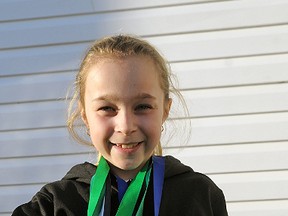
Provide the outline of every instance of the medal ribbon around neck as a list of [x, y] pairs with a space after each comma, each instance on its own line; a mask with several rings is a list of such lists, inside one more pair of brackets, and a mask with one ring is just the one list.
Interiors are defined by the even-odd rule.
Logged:
[[[88, 206], [88, 216], [98, 216], [101, 210], [102, 204], [104, 198], [105, 188], [105, 184], [110, 168], [106, 160], [102, 156], [95, 174], [92, 178], [91, 182], [90, 195], [90, 200]], [[148, 161], [132, 181], [125, 194], [119, 206], [116, 216], [125, 216], [132, 215], [138, 198], [148, 169]], [[147, 189], [147, 184], [146, 189]]]
[[[142, 216], [143, 212], [144, 201], [148, 186], [150, 178], [151, 168], [148, 167], [149, 163], [148, 161], [132, 181], [130, 185], [125, 193], [123, 198], [119, 206], [116, 216], [132, 216], [137, 201], [144, 181], [146, 182], [145, 187], [145, 192], [136, 215]], [[90, 193], [90, 198], [88, 206], [88, 216], [98, 216], [101, 211], [102, 206], [105, 194], [106, 179], [109, 173], [110, 168], [106, 160], [101, 156], [96, 172], [91, 180]], [[164, 173], [165, 161], [163, 157], [153, 156], [152, 159], [153, 163], [154, 199], [154, 210], [155, 216], [158, 216], [161, 201], [162, 191], [164, 179]]]

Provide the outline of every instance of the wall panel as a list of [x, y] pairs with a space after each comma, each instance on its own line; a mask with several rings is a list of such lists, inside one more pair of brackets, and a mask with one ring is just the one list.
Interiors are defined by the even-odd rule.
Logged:
[[[288, 26], [283, 26], [269, 27], [253, 29], [243, 29], [226, 31], [201, 33], [196, 33], [147, 38], [147, 40], [156, 45], [166, 57], [169, 61], [174, 62], [217, 59], [244, 57], [263, 55], [287, 54], [288, 44], [287, 38], [288, 30]], [[8, 75], [21, 73], [47, 71], [69, 70], [73, 67], [79, 66], [79, 62], [88, 46], [88, 42], [83, 44], [67, 45], [63, 45], [58, 47], [32, 48], [25, 50], [17, 50], [14, 52], [6, 50], [0, 52], [0, 60], [4, 62], [0, 67], [1, 75]], [[38, 56], [41, 49], [43, 56]], [[274, 46], [267, 46], [272, 43]], [[16, 60], [17, 64], [12, 63]]]
[[179, 84], [179, 88], [184, 89], [201, 89], [225, 87], [229, 87], [255, 85], [287, 83], [288, 79], [288, 54], [274, 54], [272, 55], [264, 55], [249, 57], [221, 59], [193, 61], [175, 63], [171, 64], [171, 69], [177, 76]]
[[175, 149], [169, 148], [165, 149], [165, 154], [173, 155], [178, 158], [184, 163], [191, 166], [196, 171], [205, 173], [209, 175], [216, 174], [232, 173], [236, 172], [238, 173], [266, 171], [283, 170], [288, 170], [288, 157], [287, 159], [288, 143], [287, 141], [279, 142], [256, 143], [238, 144], [223, 146], [207, 146], [197, 147], [193, 146], [189, 147], [184, 147], [181, 149]]
[[[4, 159], [9, 158], [17, 158], [34, 156], [57, 155], [62, 155], [82, 153], [86, 153], [95, 150], [89, 148], [85, 145], [80, 144], [73, 140], [69, 135], [67, 129], [63, 127], [57, 128], [44, 128], [40, 129], [12, 131], [0, 132], [1, 139], [0, 142], [1, 149], [0, 153], [0, 157]], [[13, 147], [13, 150], [10, 149]]]
[[0, 95], [1, 99], [0, 103], [4, 104], [11, 103], [29, 102], [36, 101], [51, 100], [60, 99], [64, 99], [68, 96], [69, 88], [73, 86], [74, 78], [76, 72], [58, 72], [60, 73], [44, 74], [36, 74], [32, 76], [21, 76], [1, 78], [0, 81]]
[[[288, 6], [287, 2], [283, 1], [266, 1], [260, 5], [252, 1], [244, 1], [245, 3], [238, 1], [228, 1], [206, 4], [195, 4], [160, 8], [158, 7], [146, 9], [130, 10], [122, 12], [100, 13], [78, 16], [69, 16], [46, 19], [31, 20], [20, 22], [12, 22], [2, 23], [0, 27], [0, 33], [1, 37], [0, 44], [0, 49], [8, 49], [22, 47], [52, 44], [71, 43], [82, 41], [90, 41], [95, 39], [104, 35], [123, 32], [127, 32], [144, 36], [206, 31], [241, 28], [246, 27], [279, 24], [285, 23], [284, 20], [288, 19], [287, 10]], [[243, 17], [250, 17], [249, 21], [243, 21]], [[141, 25], [141, 28], [134, 27]], [[153, 26], [149, 25], [153, 22]]]
[[286, 200], [279, 200], [271, 201], [266, 201], [248, 202], [228, 203], [228, 207], [230, 210], [230, 215], [237, 216], [249, 215], [258, 216], [269, 216], [273, 215], [282, 216], [286, 216], [288, 209], [288, 201]]

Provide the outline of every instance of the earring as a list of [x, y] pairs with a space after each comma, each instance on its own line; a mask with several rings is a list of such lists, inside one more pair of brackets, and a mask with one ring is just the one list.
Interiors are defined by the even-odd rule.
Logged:
[[163, 124], [161, 127], [161, 132], [165, 131], [164, 130]]
[[90, 135], [90, 128], [87, 128], [86, 131], [86, 133], [89, 137]]

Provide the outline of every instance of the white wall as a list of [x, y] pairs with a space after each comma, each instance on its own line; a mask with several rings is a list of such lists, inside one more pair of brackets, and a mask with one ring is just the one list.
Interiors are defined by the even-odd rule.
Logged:
[[[173, 70], [179, 77], [179, 85], [186, 99], [191, 115], [192, 132], [188, 143], [184, 145], [179, 137], [174, 138], [165, 149], [165, 153], [174, 155], [198, 171], [208, 174], [223, 190], [226, 196], [230, 216], [249, 216], [288, 215], [288, 48], [288, 0], [241, 0], [235, 1], [183, 0], [150, 0], [142, 1], [124, 0], [120, 1], [82, 0], [75, 1], [61, 0], [40, 1], [34, 0], [1, 0], [0, 5], [0, 199], [0, 216], [9, 215], [18, 204], [29, 200], [36, 191], [45, 183], [61, 178], [72, 165], [91, 159], [91, 150], [75, 143], [68, 135], [65, 126], [67, 104], [64, 100], [68, 86], [72, 83], [81, 58], [88, 45], [94, 40], [104, 35], [118, 33], [133, 33], [141, 36], [157, 46], [170, 62]], [[176, 124], [184, 122], [181, 115], [171, 116]]]

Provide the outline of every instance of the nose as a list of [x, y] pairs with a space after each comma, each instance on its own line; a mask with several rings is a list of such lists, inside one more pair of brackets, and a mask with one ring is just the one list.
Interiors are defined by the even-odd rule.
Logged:
[[136, 121], [136, 119], [133, 113], [129, 111], [125, 110], [126, 111], [122, 110], [124, 111], [119, 111], [115, 120], [115, 132], [120, 133], [121, 133], [126, 136], [128, 136], [130, 135], [137, 130]]

